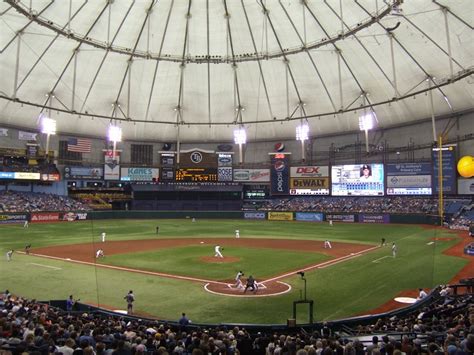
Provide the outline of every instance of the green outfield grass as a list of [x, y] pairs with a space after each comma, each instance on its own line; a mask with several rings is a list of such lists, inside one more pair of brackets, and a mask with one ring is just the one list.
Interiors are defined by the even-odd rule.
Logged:
[[238, 261], [231, 263], [211, 263], [201, 261], [202, 256], [213, 256], [213, 246], [205, 245], [194, 246], [164, 249], [130, 254], [124, 254], [108, 256], [100, 260], [101, 263], [138, 269], [215, 280], [232, 280], [238, 270], [246, 270], [262, 280], [273, 276], [280, 275], [290, 270], [296, 270], [312, 264], [316, 264], [329, 259], [328, 256], [316, 253], [289, 251], [270, 249], [243, 248], [237, 247], [227, 248], [222, 251], [226, 257], [237, 257]]
[[[307, 272], [308, 298], [315, 300], [315, 318], [319, 320], [336, 319], [361, 314], [384, 303], [403, 290], [411, 290], [420, 287], [429, 288], [448, 281], [468, 262], [463, 258], [444, 255], [442, 251], [457, 243], [455, 235], [448, 231], [428, 229], [421, 226], [397, 225], [337, 224], [332, 228], [325, 223], [228, 220], [198, 220], [194, 223], [187, 219], [179, 220], [111, 220], [32, 225], [26, 230], [19, 226], [0, 226], [0, 250], [5, 254], [9, 248], [21, 250], [30, 242], [33, 248], [54, 245], [100, 242], [101, 231], [107, 232], [107, 240], [128, 240], [162, 238], [234, 238], [234, 229], [240, 229], [241, 238], [267, 238], [340, 241], [370, 245], [378, 244], [383, 236], [388, 242], [396, 241], [399, 250], [397, 258], [392, 259], [389, 246], [380, 248], [359, 257], [325, 268]], [[282, 280], [293, 286], [290, 293], [273, 297], [236, 299], [207, 293], [199, 283], [120, 271], [18, 254], [14, 254], [13, 262], [6, 262], [4, 255], [0, 262], [0, 289], [8, 289], [13, 293], [42, 300], [65, 299], [71, 293], [85, 302], [98, 303], [114, 309], [125, 309], [123, 297], [129, 289], [133, 289], [137, 299], [136, 311], [175, 321], [184, 310], [194, 322], [285, 323], [291, 316], [292, 302], [300, 298], [304, 283], [296, 274]], [[264, 249], [225, 250], [225, 255], [238, 255], [242, 263], [216, 265], [208, 264], [200, 266], [196, 259], [201, 252], [199, 246], [152, 251], [144, 253], [107, 256], [105, 262], [139, 268], [140, 262], [150, 260], [159, 264], [157, 270], [197, 276], [205, 272], [218, 279], [231, 279], [236, 269], [250, 267], [260, 273], [270, 275], [286, 268], [290, 270], [307, 263], [307, 258], [316, 263], [322, 261], [322, 256], [315, 253], [299, 253], [291, 251], [279, 251], [275, 253], [276, 261], [269, 258]], [[443, 240], [430, 244], [434, 237], [452, 237], [454, 240]], [[300, 322], [308, 321], [302, 309], [297, 315]], [[157, 225], [161, 226], [159, 237], [154, 233]], [[249, 252], [253, 256], [247, 260]]]

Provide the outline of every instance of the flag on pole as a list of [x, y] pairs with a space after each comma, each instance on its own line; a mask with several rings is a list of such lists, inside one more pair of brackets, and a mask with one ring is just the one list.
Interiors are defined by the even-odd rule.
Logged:
[[91, 141], [90, 139], [78, 138], [68, 138], [67, 150], [72, 152], [89, 153], [91, 152]]

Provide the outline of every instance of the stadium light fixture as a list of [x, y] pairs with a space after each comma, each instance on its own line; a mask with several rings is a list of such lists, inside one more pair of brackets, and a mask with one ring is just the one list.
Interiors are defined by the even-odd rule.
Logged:
[[56, 134], [56, 120], [50, 118], [44, 115], [40, 115], [41, 132], [46, 135], [46, 143], [45, 154], [47, 158], [49, 154], [49, 150], [50, 136]]
[[366, 149], [367, 154], [369, 151], [368, 135], [368, 131], [374, 128], [375, 124], [376, 117], [375, 116], [375, 112], [371, 110], [370, 112], [366, 113], [366, 112], [362, 115], [359, 118], [359, 127], [361, 131], [365, 131]]
[[240, 126], [240, 128], [234, 130], [233, 135], [234, 133], [234, 140], [235, 144], [238, 144], [239, 148], [239, 164], [243, 164], [243, 152], [242, 148], [243, 144], [246, 144], [247, 138], [246, 132], [244, 128]]
[[108, 135], [109, 141], [112, 141], [113, 143], [113, 153], [112, 157], [113, 159], [115, 158], [116, 146], [117, 142], [121, 142], [122, 140], [122, 129], [119, 127], [115, 125], [111, 124], [108, 129]]
[[305, 161], [305, 141], [309, 139], [309, 125], [306, 123], [302, 123], [296, 127], [296, 140], [299, 140], [301, 143], [301, 149], [302, 161]]

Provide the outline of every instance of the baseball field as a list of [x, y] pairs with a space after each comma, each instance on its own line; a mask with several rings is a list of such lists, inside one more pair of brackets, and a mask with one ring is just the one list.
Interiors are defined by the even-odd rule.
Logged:
[[[451, 281], [467, 270], [471, 261], [460, 253], [464, 241], [457, 233], [427, 226], [408, 225], [354, 224], [335, 223], [333, 227], [326, 223], [232, 220], [167, 219], [163, 220], [101, 220], [44, 224], [30, 224], [29, 229], [19, 225], [0, 226], [0, 247], [4, 255], [0, 263], [0, 289], [8, 289], [14, 294], [41, 300], [66, 299], [71, 293], [82, 302], [121, 311], [127, 307], [123, 298], [129, 290], [133, 290], [136, 298], [134, 307], [137, 314], [176, 321], [184, 311], [194, 323], [285, 323], [292, 315], [292, 302], [304, 298], [304, 280], [297, 272], [303, 272], [306, 280], [306, 297], [315, 301], [315, 317], [316, 321], [337, 319], [369, 313], [382, 307], [399, 295], [414, 295], [419, 287], [428, 289]], [[234, 278], [239, 269], [245, 273], [243, 280], [251, 274], [260, 286], [256, 294], [234, 287]], [[301, 323], [308, 322], [307, 310], [302, 306], [298, 308], [297, 320]], [[224, 258], [214, 257], [214, 247], [219, 244]], [[10, 249], [16, 250], [11, 261], [6, 260], [5, 253]], [[392, 256], [391, 246], [394, 241], [398, 249], [396, 257]], [[94, 257], [98, 249], [104, 250], [104, 258]], [[23, 248], [31, 243], [30, 255], [26, 255]], [[324, 240], [330, 240], [332, 248], [324, 248]], [[102, 232], [106, 232], [106, 242], [101, 241]], [[235, 238], [235, 229], [240, 230], [240, 238]], [[381, 238], [385, 238], [387, 245], [381, 246]]]

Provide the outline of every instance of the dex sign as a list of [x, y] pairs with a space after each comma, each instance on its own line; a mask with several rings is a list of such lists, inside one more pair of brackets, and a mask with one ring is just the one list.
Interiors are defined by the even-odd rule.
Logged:
[[329, 171], [328, 166], [300, 166], [298, 167], [291, 167], [290, 175], [293, 179], [293, 177], [299, 178], [320, 177], [328, 177], [329, 175]]

